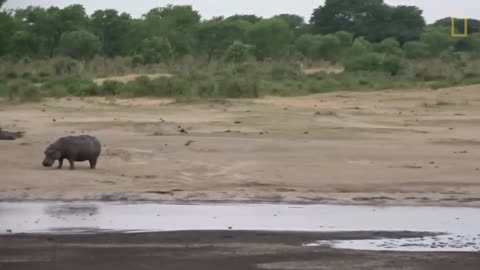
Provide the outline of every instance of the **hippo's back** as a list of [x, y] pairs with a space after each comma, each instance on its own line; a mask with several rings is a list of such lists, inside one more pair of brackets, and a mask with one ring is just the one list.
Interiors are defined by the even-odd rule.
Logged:
[[88, 135], [81, 135], [77, 136], [71, 136], [63, 137], [58, 140], [56, 144], [63, 150], [69, 152], [75, 152], [79, 154], [86, 155], [99, 155], [101, 151], [101, 145], [98, 139], [92, 136]]

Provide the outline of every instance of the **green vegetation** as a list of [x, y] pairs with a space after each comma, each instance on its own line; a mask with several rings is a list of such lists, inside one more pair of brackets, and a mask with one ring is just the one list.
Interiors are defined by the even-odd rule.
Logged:
[[[16, 102], [37, 100], [45, 96], [111, 96], [134, 97], [144, 96], [171, 97], [186, 101], [202, 98], [214, 99], [252, 97], [267, 95], [298, 95], [343, 90], [355, 91], [385, 89], [397, 89], [414, 86], [437, 88], [480, 81], [480, 21], [469, 20], [468, 38], [451, 38], [450, 33], [450, 18], [442, 19], [431, 25], [426, 25], [421, 10], [412, 6], [389, 6], [381, 0], [327, 0], [324, 5], [314, 10], [308, 23], [301, 17], [291, 14], [283, 14], [268, 18], [260, 18], [253, 15], [239, 15], [203, 20], [200, 14], [189, 6], [169, 6], [152, 9], [139, 20], [111, 9], [95, 11], [90, 17], [81, 5], [73, 5], [62, 8], [30, 7], [13, 11], [0, 11], [0, 95]], [[153, 79], [142, 77], [127, 83], [108, 81], [99, 86], [92, 82], [93, 78], [132, 73], [149, 73], [170, 72], [174, 77]], [[322, 73], [306, 75], [301, 68], [341, 65], [346, 71], [338, 75]], [[455, 27], [464, 26], [459, 20]]]

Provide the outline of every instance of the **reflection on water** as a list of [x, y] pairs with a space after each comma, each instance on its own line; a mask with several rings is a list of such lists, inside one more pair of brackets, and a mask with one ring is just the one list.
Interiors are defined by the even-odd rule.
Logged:
[[170, 231], [191, 230], [252, 230], [285, 231], [410, 231], [444, 233], [445, 235], [412, 239], [398, 239], [364, 240], [329, 242], [313, 242], [308, 245], [331, 245], [340, 248], [391, 250], [461, 250], [476, 251], [480, 250], [480, 209], [472, 208], [351, 206], [327, 205], [248, 204], [219, 204], [183, 205], [142, 203], [82, 202], [76, 203], [46, 202], [33, 202], [31, 203], [0, 203], [0, 234], [23, 233], [66, 233], [133, 232]]

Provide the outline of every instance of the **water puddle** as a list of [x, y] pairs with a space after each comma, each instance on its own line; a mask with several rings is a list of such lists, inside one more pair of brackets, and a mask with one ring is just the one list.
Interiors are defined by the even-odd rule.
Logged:
[[438, 236], [417, 238], [360, 240], [323, 241], [307, 243], [308, 246], [320, 246], [325, 245], [341, 248], [369, 250], [436, 251], [480, 251], [480, 209], [472, 208], [416, 207], [384, 207], [362, 206], [318, 205], [256, 204], [221, 204], [183, 205], [144, 203], [86, 202], [71, 203], [53, 202], [27, 202], [15, 203], [5, 202], [0, 204], [0, 234], [26, 234], [39, 233], [66, 234], [112, 232], [150, 232], [196, 230], [251, 230], [274, 231], [348, 232], [361, 231], [404, 231], [442, 233]]

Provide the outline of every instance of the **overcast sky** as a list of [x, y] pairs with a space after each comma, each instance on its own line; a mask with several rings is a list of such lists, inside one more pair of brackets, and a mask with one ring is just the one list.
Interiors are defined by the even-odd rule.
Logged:
[[[63, 7], [72, 4], [82, 4], [90, 15], [94, 10], [111, 8], [128, 13], [135, 17], [139, 17], [152, 8], [164, 6], [168, 4], [181, 5], [191, 5], [201, 13], [202, 17], [207, 18], [214, 16], [227, 16], [237, 14], [254, 14], [264, 17], [269, 17], [273, 15], [284, 13], [291, 13], [303, 16], [308, 20], [314, 8], [324, 4], [324, 0], [132, 0], [34, 0], [8, 0], [4, 8], [12, 8], [25, 7], [31, 5], [47, 7], [53, 5]], [[480, 0], [385, 0], [386, 3], [394, 5], [415, 5], [421, 8], [428, 23], [431, 23], [440, 18], [453, 16], [460, 17], [480, 18]]]

